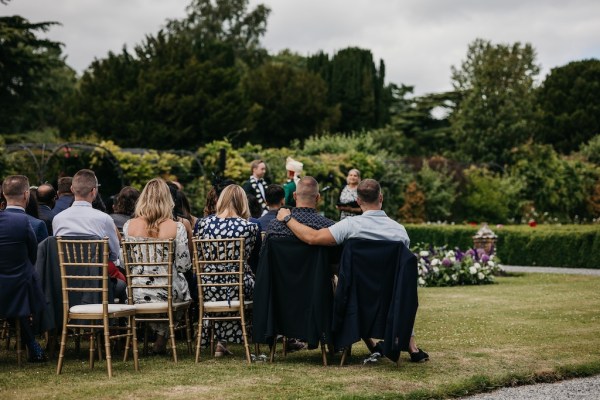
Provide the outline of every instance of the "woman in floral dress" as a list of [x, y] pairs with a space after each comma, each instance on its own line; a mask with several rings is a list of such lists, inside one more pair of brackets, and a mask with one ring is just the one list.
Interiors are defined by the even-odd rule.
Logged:
[[[245, 300], [251, 300], [253, 296], [254, 276], [247, 261], [251, 257], [252, 253], [260, 250], [255, 245], [259, 229], [258, 225], [248, 221], [250, 215], [247, 198], [243, 189], [238, 185], [228, 185], [220, 195], [217, 203], [216, 214], [200, 220], [198, 232], [201, 239], [245, 238], [245, 254], [246, 260], [244, 268], [244, 292]], [[225, 345], [226, 341], [237, 343], [243, 343], [242, 329], [238, 321], [215, 321], [215, 334], [219, 342], [216, 349], [216, 356], [230, 354]], [[215, 301], [238, 300], [237, 296], [220, 287], [211, 287], [204, 290], [204, 301]], [[210, 339], [208, 334], [203, 334], [203, 345], [209, 344]], [[221, 267], [221, 265], [206, 266], [207, 271]]]
[[[188, 245], [188, 238], [186, 230], [182, 223], [173, 220], [173, 210], [174, 204], [168, 186], [164, 180], [157, 178], [149, 181], [143, 190], [136, 204], [134, 218], [126, 222], [123, 227], [123, 236], [126, 241], [144, 241], [160, 239], [174, 239], [174, 257], [172, 289], [173, 302], [183, 302], [191, 300], [189, 289], [184, 273], [191, 269], [191, 260]], [[132, 295], [135, 303], [167, 302], [167, 291], [163, 288], [153, 288], [152, 284], [165, 284], [166, 278], [159, 278], [147, 281], [142, 277], [133, 279], [133, 284], [147, 284], [148, 288], [135, 288]], [[167, 323], [151, 323], [150, 325], [158, 334], [153, 348], [156, 353], [165, 353], [166, 343]], [[132, 273], [140, 273], [139, 269], [144, 267], [132, 267]], [[140, 258], [142, 255], [134, 255], [134, 259]], [[157, 273], [164, 273], [164, 271], [157, 271]]]

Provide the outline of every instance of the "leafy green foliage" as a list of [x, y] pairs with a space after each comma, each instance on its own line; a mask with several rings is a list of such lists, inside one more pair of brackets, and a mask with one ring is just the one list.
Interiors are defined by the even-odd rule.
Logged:
[[334, 107], [339, 104], [341, 116], [339, 126], [333, 128], [346, 133], [362, 129], [368, 129], [382, 127], [389, 121], [389, 108], [392, 102], [391, 88], [384, 86], [385, 76], [385, 65], [381, 60], [378, 70], [375, 66], [372, 54], [370, 50], [351, 47], [338, 51], [330, 60], [328, 55], [321, 52], [308, 58], [307, 63], [308, 69], [319, 74], [328, 85], [329, 106]]
[[524, 187], [523, 183], [517, 178], [511, 176], [494, 173], [484, 168], [477, 168], [472, 166], [464, 172], [467, 179], [467, 183], [462, 194], [462, 198], [459, 201], [460, 207], [464, 212], [464, 218], [474, 221], [488, 222], [493, 223], [507, 223], [510, 219], [514, 220], [519, 214], [520, 206], [519, 195]]
[[600, 133], [591, 139], [585, 144], [581, 148], [581, 154], [585, 156], [587, 160], [596, 164], [600, 166]]
[[533, 117], [533, 82], [540, 69], [535, 63], [535, 52], [531, 44], [493, 45], [488, 41], [478, 39], [469, 45], [467, 56], [460, 68], [452, 67], [452, 78], [454, 89], [461, 94], [456, 111], [452, 114], [452, 124], [457, 148], [463, 159], [479, 162], [494, 162], [502, 165], [507, 162], [512, 148], [526, 142], [531, 135], [530, 121]]
[[44, 128], [53, 126], [62, 113], [61, 106], [65, 98], [75, 89], [75, 72], [65, 64], [61, 51], [61, 44], [38, 36], [57, 23], [53, 22], [32, 23], [19, 16], [1, 16], [0, 21], [0, 122], [0, 134], [12, 133]]
[[525, 182], [520, 196], [534, 205], [536, 209], [555, 214], [564, 221], [576, 215], [580, 216], [586, 214], [585, 204], [587, 198], [592, 191], [594, 185], [600, 178], [600, 172], [597, 167], [575, 160], [561, 159], [550, 145], [543, 145], [527, 144], [517, 149], [512, 155], [515, 161], [508, 171], [510, 175]]
[[567, 154], [577, 150], [579, 146], [600, 133], [600, 60], [592, 59], [571, 62], [566, 65], [552, 69], [536, 93], [535, 99], [540, 112], [535, 128], [535, 138], [537, 142], [550, 144], [560, 153]]
[[327, 106], [327, 87], [321, 77], [311, 72], [281, 63], [269, 62], [249, 72], [244, 82], [244, 90], [248, 97], [251, 104], [248, 118], [251, 131], [247, 138], [257, 143], [268, 142], [272, 146], [282, 146], [288, 144], [294, 139], [302, 140], [321, 131], [328, 130], [332, 125], [336, 124], [339, 117], [335, 109]]

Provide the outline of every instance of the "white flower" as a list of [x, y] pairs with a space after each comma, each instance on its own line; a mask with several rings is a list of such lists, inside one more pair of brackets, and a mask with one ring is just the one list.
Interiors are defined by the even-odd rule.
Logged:
[[457, 281], [458, 279], [458, 278], [457, 274], [452, 274], [452, 275], [451, 277], [453, 281]]
[[431, 261], [431, 265], [434, 266], [439, 265], [441, 263], [439, 259], [435, 258], [437, 259], [434, 259]]
[[444, 279], [445, 281], [449, 281], [450, 280], [450, 276], [446, 275], [445, 274]]
[[423, 286], [424, 284], [425, 286], [425, 281], [424, 279], [420, 277], [418, 280], [419, 285]]
[[449, 257], [454, 257], [455, 255], [454, 251], [453, 250], [449, 250], [448, 252], [447, 250], [446, 256]]
[[481, 265], [477, 262], [475, 263], [474, 263], [473, 267], [477, 270], [481, 269]]
[[477, 276], [479, 280], [483, 280], [485, 277], [485, 275], [481, 272], [480, 271], [477, 275]]
[[468, 268], [470, 269], [469, 270], [470, 274], [474, 275], [477, 274], [477, 268], [474, 267], [476, 266], [472, 266]]
[[495, 263], [492, 261], [490, 259], [487, 263], [488, 266], [493, 267], [495, 266]]
[[437, 273], [435, 274], [439, 273], [439, 268], [436, 266], [434, 267], [433, 268], [434, 273]]
[[424, 250], [422, 251], [420, 251], [419, 256], [424, 257], [425, 257], [429, 256], [429, 252]]
[[451, 256], [450, 258], [449, 256], [449, 260], [453, 263], [457, 262], [456, 261], [456, 257], [455, 256]]

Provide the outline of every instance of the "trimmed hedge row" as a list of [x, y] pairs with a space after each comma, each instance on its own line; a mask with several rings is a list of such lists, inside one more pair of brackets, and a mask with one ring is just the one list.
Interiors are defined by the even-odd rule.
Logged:
[[[566, 225], [562, 226], [548, 225], [539, 225], [534, 228], [524, 225], [517, 226], [506, 226], [492, 229], [498, 236], [496, 248], [496, 253], [503, 264], [510, 265], [562, 267], [587, 268], [600, 268], [600, 227], [596, 225]], [[438, 246], [447, 245], [451, 248], [457, 247], [463, 250], [473, 247], [472, 237], [479, 228], [466, 225], [413, 225], [406, 225], [412, 246], [418, 243], [426, 243]]]

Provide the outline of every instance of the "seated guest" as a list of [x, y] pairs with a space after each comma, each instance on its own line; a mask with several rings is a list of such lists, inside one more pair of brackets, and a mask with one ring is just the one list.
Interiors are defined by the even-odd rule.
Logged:
[[[319, 214], [316, 208], [320, 198], [319, 186], [317, 181], [313, 177], [307, 176], [300, 179], [296, 185], [296, 190], [292, 195], [296, 207], [292, 209], [292, 213], [297, 220], [316, 229], [333, 225], [333, 221]], [[266, 241], [272, 236], [281, 237], [293, 237], [294, 233], [282, 222], [275, 219], [268, 225]], [[290, 351], [302, 350], [306, 346], [301, 341], [293, 338], [288, 338], [286, 346]], [[269, 201], [269, 189], [273, 186], [280, 186], [278, 185], [269, 185], [267, 188], [267, 201]], [[278, 214], [275, 210], [274, 217]]]
[[21, 340], [29, 349], [29, 362], [45, 362], [47, 358], [39, 344], [35, 339], [29, 320], [31, 315], [37, 314], [43, 311], [45, 306], [45, 298], [35, 271], [34, 266], [37, 256], [37, 241], [24, 209], [30, 197], [29, 184], [27, 177], [20, 175], [6, 177], [2, 185], [3, 195], [8, 205], [5, 211], [0, 212], [0, 318], [18, 318], [21, 326]]
[[[217, 204], [216, 215], [201, 219], [199, 223], [199, 236], [203, 239], [245, 238], [245, 254], [248, 259], [259, 250], [255, 245], [259, 229], [258, 225], [249, 221], [250, 214], [246, 194], [240, 186], [233, 184], [226, 187], [219, 197]], [[242, 329], [237, 321], [215, 321], [215, 333], [219, 341], [216, 351], [215, 356], [231, 354], [227, 349], [224, 342], [228, 341], [243, 343]], [[228, 294], [228, 290], [215, 287], [214, 291], [204, 291], [204, 301], [216, 301], [237, 300], [237, 296], [233, 298]], [[253, 296], [254, 280], [254, 275], [248, 263], [245, 264], [244, 279], [244, 294], [246, 300], [251, 300]], [[208, 271], [223, 268], [219, 265], [207, 267]], [[203, 335], [203, 338], [208, 338], [208, 335]], [[209, 339], [204, 343], [209, 343]]]
[[[183, 302], [191, 299], [188, 284], [183, 274], [191, 269], [191, 260], [188, 245], [188, 238], [186, 230], [183, 224], [173, 219], [173, 211], [174, 205], [169, 188], [164, 180], [157, 178], [149, 181], [144, 188], [137, 201], [133, 218], [125, 222], [123, 229], [124, 239], [130, 241], [140, 241], [162, 239], [175, 239], [175, 244], [172, 288], [173, 302]], [[164, 288], [152, 288], [152, 281], [147, 282], [148, 288], [133, 288], [133, 297], [134, 303], [141, 303], [162, 302], [166, 300], [167, 294]], [[154, 323], [150, 325], [157, 333], [156, 339], [154, 343], [154, 352], [160, 354], [165, 353], [166, 349], [167, 329], [166, 323]], [[133, 278], [133, 284], [144, 283], [144, 278]], [[132, 267], [132, 273], [140, 273], [136, 269], [141, 267]]]
[[122, 232], [124, 223], [133, 217], [135, 209], [136, 202], [140, 195], [140, 192], [136, 189], [130, 186], [124, 186], [116, 197], [116, 201], [113, 207], [114, 214], [110, 214], [118, 230]]
[[[402, 225], [388, 217], [382, 209], [383, 196], [379, 183], [373, 179], [365, 179], [357, 185], [357, 202], [363, 213], [351, 218], [346, 218], [331, 226], [316, 229], [300, 221], [290, 210], [281, 208], [278, 212], [277, 220], [283, 223], [301, 240], [312, 245], [334, 246], [343, 244], [346, 240], [354, 238], [359, 239], [396, 241], [404, 243], [408, 249], [410, 242], [406, 229]], [[423, 362], [429, 360], [429, 355], [417, 347], [413, 331], [409, 345], [409, 353], [412, 362]], [[368, 341], [368, 345], [373, 354], [364, 362], [376, 362], [383, 352], [381, 343], [374, 345], [372, 341]]]
[[72, 182], [73, 177], [62, 177], [58, 179], [58, 186], [57, 195], [58, 197], [52, 210], [55, 215], [63, 211], [71, 206], [74, 200], [74, 196], [71, 190]]
[[39, 219], [43, 220], [46, 224], [49, 234], [52, 235], [52, 221], [56, 213], [52, 210], [55, 204], [57, 194], [56, 191], [52, 185], [48, 183], [44, 183], [37, 188], [36, 196], [38, 204]]
[[73, 205], [55, 216], [52, 223], [54, 236], [76, 237], [85, 236], [92, 236], [100, 238], [108, 237], [109, 247], [109, 270], [115, 298], [126, 299], [126, 285], [123, 276], [117, 267], [120, 247], [117, 228], [109, 215], [92, 207], [92, 203], [96, 197], [98, 192], [97, 179], [93, 171], [88, 169], [82, 169], [76, 173], [72, 180], [72, 191], [74, 195]]
[[[263, 230], [267, 230], [270, 222], [276, 218], [277, 211], [283, 206], [285, 199], [285, 191], [281, 185], [273, 184], [269, 184], [265, 190], [265, 196], [268, 209], [267, 213], [258, 219], [260, 223]], [[289, 195], [292, 197], [293, 193]], [[296, 186], [294, 183], [294, 188]]]
[[23, 205], [22, 199], [12, 200], [7, 201], [6, 210], [20, 213], [24, 206], [24, 210], [34, 231], [38, 244], [49, 236], [45, 222], [39, 219], [38, 206], [36, 199], [36, 191], [33, 187], [28, 190], [30, 194], [26, 206]]

